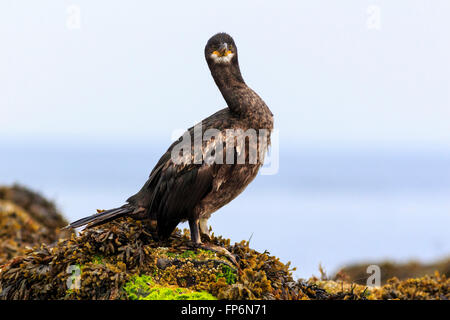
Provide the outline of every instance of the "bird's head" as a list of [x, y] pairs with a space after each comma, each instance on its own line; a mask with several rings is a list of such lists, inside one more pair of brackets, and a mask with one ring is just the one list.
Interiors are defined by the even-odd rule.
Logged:
[[230, 64], [237, 63], [237, 49], [233, 39], [231, 36], [225, 33], [218, 33], [209, 39], [205, 47], [205, 56], [207, 61], [210, 66], [213, 64], [226, 66]]
[[238, 60], [237, 48], [232, 37], [225, 33], [218, 33], [209, 39], [205, 47], [205, 57], [212, 75], [219, 88], [232, 87], [240, 83], [245, 83], [241, 75]]

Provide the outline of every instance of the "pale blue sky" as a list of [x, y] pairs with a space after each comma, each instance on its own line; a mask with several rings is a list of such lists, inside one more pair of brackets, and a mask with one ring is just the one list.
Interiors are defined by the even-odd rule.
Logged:
[[[447, 38], [450, 27], [450, 2], [446, 1], [222, 1], [161, 1], [153, 3], [141, 1], [10, 1], [0, 2], [0, 136], [2, 140], [17, 139], [32, 139], [42, 142], [49, 139], [101, 141], [168, 139], [174, 129], [188, 127], [226, 105], [212, 80], [204, 60], [203, 49], [209, 37], [219, 31], [226, 31], [234, 37], [239, 49], [241, 68], [245, 81], [262, 96], [274, 113], [281, 141], [370, 142], [415, 142], [450, 145], [450, 43]], [[66, 28], [68, 5], [78, 5], [81, 11], [81, 28], [73, 30]], [[369, 29], [367, 8], [371, 5], [377, 5], [381, 11], [380, 30]]]

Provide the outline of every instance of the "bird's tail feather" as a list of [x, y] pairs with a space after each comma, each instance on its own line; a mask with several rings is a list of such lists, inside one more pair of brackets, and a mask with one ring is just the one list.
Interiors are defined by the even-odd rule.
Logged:
[[134, 211], [134, 209], [129, 205], [127, 204], [121, 207], [108, 210], [83, 218], [71, 223], [62, 229], [76, 228], [83, 226], [90, 223], [89, 228], [100, 225], [124, 216]]

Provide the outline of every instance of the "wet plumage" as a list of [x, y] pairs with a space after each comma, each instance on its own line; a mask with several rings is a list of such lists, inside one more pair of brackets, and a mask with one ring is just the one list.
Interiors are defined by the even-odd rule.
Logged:
[[[181, 221], [189, 221], [192, 242], [201, 244], [200, 234], [208, 238], [209, 234], [207, 220], [211, 214], [237, 197], [256, 176], [263, 162], [264, 155], [270, 142], [270, 132], [273, 128], [273, 117], [269, 109], [261, 98], [245, 84], [240, 72], [236, 45], [231, 37], [223, 32], [210, 38], [205, 48], [205, 57], [214, 80], [227, 103], [227, 107], [201, 121], [201, 125], [192, 127], [177, 141], [172, 144], [154, 167], [149, 178], [139, 192], [129, 198], [124, 206], [87, 217], [71, 223], [68, 227], [78, 227], [86, 224], [90, 227], [102, 224], [122, 216], [130, 216], [137, 219], [143, 219], [156, 229], [159, 237], [167, 238]], [[234, 137], [227, 134], [230, 129], [236, 132], [239, 128], [244, 132], [254, 132], [267, 131], [267, 143], [256, 143], [248, 137], [244, 145], [238, 143]], [[174, 155], [181, 155], [176, 149], [185, 140], [191, 140], [190, 152], [183, 153], [183, 162], [174, 161]], [[209, 139], [204, 138], [212, 129], [216, 134]], [[195, 146], [195, 141], [199, 142], [197, 146], [201, 145], [200, 158]], [[257, 154], [256, 161], [251, 161], [252, 150]], [[244, 163], [237, 161], [242, 154], [246, 156]], [[201, 132], [203, 139], [199, 140], [195, 132]], [[223, 163], [217, 160], [223, 155]], [[229, 141], [234, 142], [230, 147]], [[222, 150], [222, 154], [217, 153]]]

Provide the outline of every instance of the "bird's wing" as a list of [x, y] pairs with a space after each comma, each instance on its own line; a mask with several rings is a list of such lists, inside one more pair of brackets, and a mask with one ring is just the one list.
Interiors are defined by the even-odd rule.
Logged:
[[[221, 150], [224, 162], [226, 162], [227, 153], [226, 132], [224, 128], [229, 128], [233, 127], [229, 121], [233, 121], [228, 110], [224, 109], [203, 121], [202, 138], [202, 154], [200, 163], [196, 163], [198, 156], [195, 151], [195, 141], [194, 126], [187, 131], [191, 143], [187, 150], [186, 159], [183, 152], [183, 161], [176, 161], [173, 156], [179, 154], [176, 147], [185, 140], [185, 135], [172, 144], [153, 169], [147, 182], [138, 194], [130, 198], [130, 202], [145, 208], [151, 219], [156, 219], [159, 233], [164, 237], [169, 235], [181, 220], [189, 218], [197, 204], [211, 192], [229, 179], [234, 165], [223, 165], [219, 163], [205, 161], [213, 154], [211, 150]], [[220, 138], [205, 139], [205, 132], [207, 128], [220, 128], [224, 131], [219, 131]], [[232, 151], [235, 157], [242, 151], [233, 145]], [[218, 185], [216, 179], [221, 181]]]
[[154, 190], [149, 212], [156, 213], [158, 230], [161, 236], [168, 236], [180, 221], [189, 217], [193, 212], [194, 207], [209, 193], [212, 188], [213, 175], [214, 167], [209, 165], [192, 165], [186, 166], [180, 170], [180, 165], [169, 164], [169, 166], [162, 171], [158, 182]]
[[[162, 200], [160, 187], [165, 187], [165, 181], [168, 181], [170, 177], [174, 178], [176, 176], [181, 179], [181, 176], [191, 171], [196, 173], [200, 166], [192, 163], [190, 164], [176, 164], [171, 161], [172, 155], [172, 151], [179, 143], [183, 141], [183, 135], [169, 147], [167, 151], [162, 156], [151, 172], [148, 179], [139, 192], [127, 199], [127, 202], [135, 208], [144, 208], [146, 213], [150, 213], [151, 219], [155, 218], [152, 214], [158, 209]], [[204, 127], [215, 128], [219, 127], [225, 123], [230, 117], [229, 110], [225, 108], [203, 120]], [[191, 140], [193, 143], [194, 135], [194, 126], [185, 131], [191, 136]], [[192, 155], [194, 146], [192, 144]], [[174, 166], [176, 168], [167, 169]], [[205, 167], [202, 172], [207, 169]], [[203, 172], [200, 176], [204, 176]]]
[[[169, 148], [159, 164], [163, 166], [158, 173], [153, 173], [157, 179], [153, 178], [153, 184], [151, 192], [152, 198], [150, 199], [149, 212], [151, 216], [156, 216], [157, 220], [158, 231], [162, 237], [168, 236], [182, 219], [187, 219], [194, 213], [193, 211], [197, 204], [212, 190], [215, 173], [218, 168], [217, 163], [201, 161], [200, 163], [195, 163], [195, 148], [193, 144], [183, 158], [183, 162], [178, 161], [172, 157], [172, 151], [176, 143]], [[202, 155], [200, 155], [200, 161], [216, 146], [219, 140], [211, 139], [212, 140], [202, 141]]]

